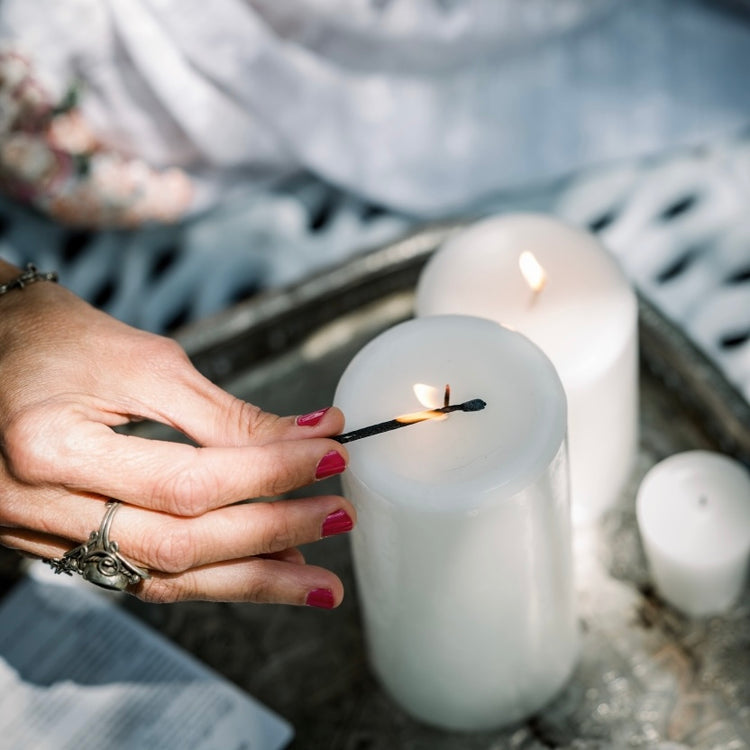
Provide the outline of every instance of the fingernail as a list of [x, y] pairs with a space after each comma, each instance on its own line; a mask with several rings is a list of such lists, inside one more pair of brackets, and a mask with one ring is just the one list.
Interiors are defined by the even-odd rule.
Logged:
[[346, 511], [342, 510], [337, 510], [326, 517], [321, 528], [321, 537], [326, 537], [343, 533], [350, 531], [353, 527], [353, 521]]
[[332, 592], [327, 589], [314, 589], [309, 592], [304, 603], [308, 606], [326, 609], [332, 609], [334, 606], [334, 598]]
[[300, 426], [314, 426], [319, 423], [330, 408], [328, 407], [303, 415], [296, 417], [296, 424]]
[[334, 450], [329, 452], [323, 456], [317, 466], [315, 474], [315, 479], [320, 480], [338, 474], [344, 471], [346, 467], [346, 462], [341, 454]]

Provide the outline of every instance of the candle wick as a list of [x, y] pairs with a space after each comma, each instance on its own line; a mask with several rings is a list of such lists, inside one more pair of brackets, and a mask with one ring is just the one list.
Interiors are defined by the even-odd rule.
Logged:
[[529, 306], [531, 308], [535, 307], [537, 300], [540, 296], [540, 292], [542, 291], [542, 288], [532, 290], [531, 298]]

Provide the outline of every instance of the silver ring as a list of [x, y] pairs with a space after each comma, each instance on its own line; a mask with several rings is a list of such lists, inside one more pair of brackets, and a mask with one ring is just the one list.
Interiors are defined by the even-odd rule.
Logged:
[[117, 542], [109, 540], [109, 532], [113, 517], [122, 503], [111, 499], [106, 505], [105, 514], [99, 529], [90, 533], [88, 541], [72, 549], [57, 559], [43, 559], [57, 574], [64, 573], [68, 575], [79, 574], [86, 580], [106, 589], [122, 591], [129, 586], [151, 577], [147, 571], [136, 566], [120, 554]]

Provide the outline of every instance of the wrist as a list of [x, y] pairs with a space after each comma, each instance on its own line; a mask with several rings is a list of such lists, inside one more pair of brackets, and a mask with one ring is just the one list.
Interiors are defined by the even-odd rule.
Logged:
[[18, 267], [0, 258], [0, 319], [0, 356], [26, 348], [30, 337], [36, 337], [41, 329], [50, 329], [49, 321], [60, 316], [60, 307], [71, 294], [57, 283], [36, 283], [48, 279], [47, 274]]
[[28, 330], [28, 326], [46, 312], [54, 300], [60, 299], [60, 294], [66, 293], [55, 283], [35, 283], [39, 281], [56, 281], [56, 274], [38, 273], [32, 266], [22, 269], [0, 258], [0, 347], [7, 347], [9, 343], [8, 336], [12, 338], [20, 332]]
[[0, 258], [0, 285], [5, 284], [17, 277], [22, 273], [22, 269]]
[[56, 272], [47, 272], [39, 271], [32, 263], [28, 263], [25, 269], [5, 283], [0, 283], [0, 297], [16, 290], [21, 290], [32, 284], [41, 281], [57, 282], [58, 278]]

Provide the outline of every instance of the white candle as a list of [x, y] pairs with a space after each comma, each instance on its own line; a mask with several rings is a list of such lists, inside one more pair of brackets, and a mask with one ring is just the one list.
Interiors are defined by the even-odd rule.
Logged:
[[723, 611], [735, 602], [742, 590], [750, 556], [750, 476], [741, 464], [723, 455], [706, 451], [690, 451], [669, 457], [652, 468], [642, 482], [637, 497], [637, 517], [643, 545], [657, 589], [668, 602], [689, 615], [703, 616]]
[[[568, 430], [573, 508], [576, 519], [593, 519], [614, 502], [627, 479], [637, 447], [637, 304], [635, 295], [614, 258], [605, 251], [593, 236], [545, 215], [517, 214], [486, 219], [453, 236], [433, 255], [421, 275], [417, 289], [416, 312], [418, 316], [455, 313], [487, 317], [527, 335], [549, 356], [561, 377], [568, 399]], [[544, 270], [540, 279], [534, 280], [535, 264]]]
[[[462, 316], [437, 316], [405, 322], [374, 339], [353, 359], [340, 380], [334, 401], [346, 414], [347, 429], [355, 429], [429, 407], [442, 406], [443, 384], [450, 384], [452, 404], [479, 398], [487, 402], [485, 410], [447, 416], [348, 444], [351, 462], [343, 478], [345, 493], [357, 507], [358, 523], [352, 537], [354, 561], [371, 660], [383, 684], [401, 705], [419, 719], [438, 726], [463, 730], [495, 727], [523, 718], [541, 708], [567, 680], [576, 659], [577, 637], [572, 582], [564, 392], [550, 361], [528, 339], [484, 319]], [[437, 395], [433, 403], [419, 404], [413, 385], [435, 386]]]

